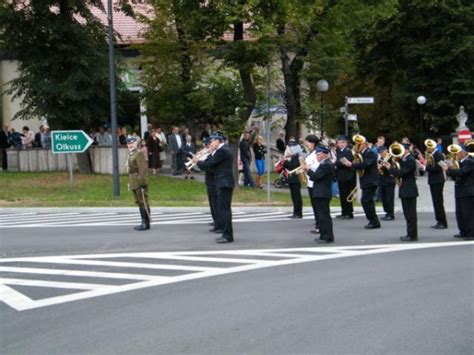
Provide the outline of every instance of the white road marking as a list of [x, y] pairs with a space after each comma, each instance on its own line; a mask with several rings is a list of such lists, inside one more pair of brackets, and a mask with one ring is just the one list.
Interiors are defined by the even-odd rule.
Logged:
[[[63, 275], [71, 277], [71, 282], [59, 282], [44, 280], [24, 280], [18, 277], [12, 278], [4, 277], [0, 279], [0, 300], [16, 310], [21, 311], [123, 292], [197, 279], [265, 268], [349, 257], [360, 256], [420, 249], [459, 246], [474, 246], [474, 242], [468, 241], [424, 243], [328, 247], [263, 249], [233, 250], [195, 251], [167, 252], [126, 253], [36, 257], [10, 258], [0, 259], [0, 265], [10, 262], [52, 263], [82, 265], [89, 267], [103, 265], [125, 269], [129, 267], [137, 267], [142, 263], [130, 263], [116, 262], [110, 259], [116, 258], [131, 257], [136, 259], [147, 258], [175, 260], [178, 264], [174, 266], [182, 270], [189, 266], [179, 265], [179, 261], [204, 261], [217, 264], [210, 267], [200, 267], [193, 272], [177, 276], [168, 277], [110, 272], [106, 273], [91, 271], [65, 270], [0, 266], [0, 272], [30, 273], [38, 275]], [[33, 300], [8, 286], [21, 285], [51, 288], [59, 288], [84, 290], [71, 294]], [[98, 285], [87, 283], [75, 282], [75, 276], [86, 276], [128, 280], [128, 283], [120, 285]], [[106, 259], [106, 261], [98, 264], [92, 264], [90, 259]], [[284, 258], [279, 260], [258, 259], [260, 257], [272, 257]], [[238, 266], [218, 267], [223, 263], [234, 263]], [[240, 259], [231, 256], [242, 256], [246, 258]], [[157, 264], [147, 264], [148, 269], [152, 266]], [[132, 264], [127, 266], [123, 264]]]

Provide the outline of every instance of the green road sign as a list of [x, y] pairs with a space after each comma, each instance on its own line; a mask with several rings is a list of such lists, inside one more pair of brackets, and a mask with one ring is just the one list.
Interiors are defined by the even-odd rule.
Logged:
[[60, 154], [61, 153], [81, 153], [87, 150], [87, 148], [94, 142], [84, 131], [80, 130], [73, 130], [67, 131], [51, 131], [52, 147], [52, 153]]

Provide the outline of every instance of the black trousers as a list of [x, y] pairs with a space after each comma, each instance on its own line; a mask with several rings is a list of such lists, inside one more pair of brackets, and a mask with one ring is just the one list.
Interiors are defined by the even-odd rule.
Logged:
[[353, 189], [355, 186], [355, 182], [350, 180], [348, 181], [338, 181], [339, 192], [340, 196], [341, 210], [341, 214], [345, 216], [353, 216], [353, 206], [352, 202], [347, 202], [347, 197]]
[[217, 193], [208, 190], [208, 198], [210, 209], [211, 214], [213, 221], [215, 230], [220, 228], [219, 223], [219, 222], [217, 206]]
[[180, 151], [176, 152], [178, 153], [172, 154], [172, 166], [173, 174], [177, 174], [181, 172], [183, 170], [184, 166], [183, 157], [183, 153]]
[[429, 185], [431, 193], [434, 210], [435, 214], [435, 218], [438, 223], [447, 226], [447, 220], [444, 205], [443, 193], [444, 183], [439, 183], [441, 184], [433, 184]]
[[392, 185], [384, 186], [380, 186], [381, 196], [384, 212], [385, 212], [387, 216], [394, 217], [394, 200], [395, 190], [395, 186], [394, 184]]
[[456, 206], [456, 216], [458, 227], [460, 231], [461, 236], [469, 238], [474, 238], [474, 220], [473, 216], [474, 206], [474, 196], [470, 196], [472, 197], [455, 198]]
[[330, 199], [315, 198], [311, 200], [313, 200], [316, 207], [319, 221], [320, 237], [323, 240], [334, 241], [333, 227], [332, 220], [330, 214]]
[[380, 223], [376, 213], [374, 198], [376, 187], [369, 187], [371, 188], [362, 189], [362, 194], [361, 203], [365, 214], [370, 224], [377, 225], [381, 224]]
[[290, 191], [293, 205], [293, 215], [300, 216], [302, 216], [302, 203], [301, 188], [301, 184], [302, 183], [299, 182], [295, 183], [290, 183], [289, 186]]
[[318, 211], [317, 211], [315, 203], [313, 197], [312, 199], [312, 194], [313, 188], [308, 187], [308, 193], [311, 203], [313, 211], [313, 212], [315, 219], [315, 228], [318, 229], [319, 229], [319, 224]]
[[231, 208], [233, 189], [229, 188], [220, 188], [217, 192], [217, 206], [219, 222], [219, 227], [223, 228], [223, 233], [222, 237], [233, 240], [232, 214]]
[[1, 155], [1, 159], [2, 169], [6, 171], [8, 169], [7, 158], [7, 152], [6, 148], [2, 148], [0, 149]]
[[407, 236], [416, 240], [418, 236], [417, 231], [417, 214], [416, 207], [417, 197], [411, 198], [401, 198], [403, 213], [407, 223]]

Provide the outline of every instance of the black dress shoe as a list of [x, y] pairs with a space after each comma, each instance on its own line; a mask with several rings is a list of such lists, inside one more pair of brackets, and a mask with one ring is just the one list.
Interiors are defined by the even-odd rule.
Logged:
[[380, 224], [374, 224], [370, 223], [366, 225], [363, 227], [366, 229], [376, 229], [381, 228]]
[[223, 230], [222, 229], [218, 229], [212, 228], [214, 229], [211, 229], [208, 231], [220, 234], [224, 233], [223, 232]]
[[345, 220], [353, 219], [354, 218], [353, 215], [341, 215], [343, 216], [339, 217], [340, 219]]
[[466, 241], [470, 241], [474, 240], [474, 237], [470, 237], [466, 236], [462, 238], [462, 239]]
[[233, 238], [227, 238], [223, 236], [215, 239], [216, 243], [220, 244], [229, 243], [233, 242]]
[[293, 215], [287, 218], [294, 219], [300, 219], [303, 217], [298, 215], [297, 215]]
[[315, 230], [311, 230], [310, 233], [315, 234], [320, 234], [320, 230], [318, 229], [313, 229]]
[[452, 237], [462, 239], [463, 237], [463, 235], [461, 234], [456, 234]]
[[337, 218], [341, 219], [345, 216], [341, 214], [340, 215], [336, 215], [336, 219]]
[[382, 219], [380, 220], [386, 221], [390, 221], [394, 220], [394, 217], [392, 216], [385, 216], [380, 218]]
[[315, 241], [319, 244], [328, 244], [333, 243], [333, 240], [321, 239], [315, 239]]
[[419, 239], [417, 238], [413, 238], [408, 236], [407, 236], [400, 237], [400, 240], [406, 242], [411, 242], [416, 241]]
[[435, 225], [431, 226], [431, 228], [436, 229], [447, 229], [447, 226], [443, 224], [439, 223], [438, 223]]

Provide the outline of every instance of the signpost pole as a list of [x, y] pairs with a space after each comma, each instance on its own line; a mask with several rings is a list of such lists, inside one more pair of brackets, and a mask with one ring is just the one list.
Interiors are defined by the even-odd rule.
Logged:
[[271, 201], [271, 146], [270, 141], [271, 137], [270, 132], [271, 134], [271, 125], [270, 102], [270, 66], [271, 65], [267, 64], [267, 97], [266, 128], [266, 132], [267, 156], [266, 162], [267, 174], [267, 202], [270, 203]]
[[70, 154], [67, 154], [68, 162], [69, 171], [70, 179], [70, 190], [71, 192], [74, 191], [74, 185], [73, 168], [72, 153], [68, 153]]
[[348, 137], [348, 98], [346, 95], [345, 100], [345, 109], [344, 113], [345, 127], [345, 136]]

